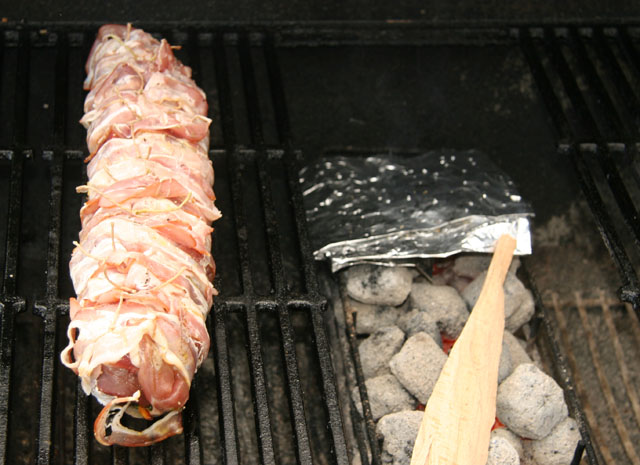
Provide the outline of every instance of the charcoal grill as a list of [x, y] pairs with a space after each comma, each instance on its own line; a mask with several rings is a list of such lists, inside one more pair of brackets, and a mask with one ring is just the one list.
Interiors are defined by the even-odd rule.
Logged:
[[[215, 285], [221, 290], [208, 321], [213, 351], [197, 375], [184, 416], [185, 434], [146, 449], [103, 448], [92, 439], [91, 427], [98, 408], [94, 400], [85, 397], [74, 375], [60, 365], [58, 354], [66, 342], [68, 297], [73, 294], [66, 264], [79, 227], [78, 213], [82, 200], [73, 190], [84, 181], [85, 132], [76, 122], [82, 114], [84, 63], [99, 24], [5, 24], [0, 31], [0, 116], [0, 266], [2, 272], [0, 355], [0, 463], [153, 463], [351, 463], [338, 396], [327, 328], [326, 298], [319, 292], [296, 175], [300, 162], [339, 149], [381, 149], [402, 145], [429, 147], [451, 145], [462, 133], [464, 142], [494, 154], [523, 187], [524, 196], [536, 197], [532, 182], [517, 173], [518, 157], [506, 157], [515, 136], [496, 137], [496, 124], [505, 124], [508, 114], [478, 122], [461, 113], [466, 95], [434, 95], [429, 104], [450, 98], [457, 125], [445, 116], [441, 120], [407, 107], [408, 117], [390, 103], [388, 116], [376, 115], [365, 130], [356, 117], [345, 126], [345, 104], [356, 113], [376, 112], [398, 97], [381, 92], [361, 105], [358, 95], [389, 87], [382, 81], [376, 89], [361, 71], [368, 56], [396, 57], [391, 72], [404, 71], [401, 59], [431, 50], [438, 61], [451, 50], [486, 60], [493, 51], [521, 57], [524, 67], [513, 72], [531, 72], [543, 104], [531, 110], [543, 123], [534, 127], [521, 156], [557, 153], [561, 162], [573, 167], [622, 279], [620, 297], [638, 311], [638, 149], [640, 69], [636, 29], [631, 25], [551, 25], [542, 27], [503, 24], [442, 26], [408, 22], [377, 23], [270, 24], [249, 27], [196, 23], [135, 24], [182, 47], [178, 57], [193, 68], [195, 80], [207, 92], [213, 119], [212, 142], [218, 204], [225, 217], [215, 225], [214, 252], [219, 271]], [[565, 390], [572, 412], [580, 422], [589, 463], [599, 463], [563, 354], [571, 345], [562, 337], [563, 351], [553, 333], [559, 324], [549, 302], [540, 298], [535, 332]], [[355, 62], [350, 81], [340, 84], [354, 94], [330, 92], [348, 60]], [[434, 131], [421, 138], [416, 135], [427, 121]], [[385, 129], [390, 123], [404, 129], [391, 134]], [[546, 134], [545, 110], [554, 134]], [[476, 110], [482, 95], [469, 103]], [[422, 89], [412, 80], [409, 90]]]

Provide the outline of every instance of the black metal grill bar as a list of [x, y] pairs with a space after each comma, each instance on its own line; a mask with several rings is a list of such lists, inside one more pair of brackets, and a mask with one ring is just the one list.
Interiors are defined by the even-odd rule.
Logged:
[[[5, 263], [0, 301], [1, 322], [0, 333], [0, 464], [11, 463], [11, 454], [8, 449], [9, 425], [9, 404], [12, 381], [12, 362], [15, 339], [14, 335], [15, 323], [15, 315], [19, 312], [24, 310], [25, 302], [23, 298], [16, 296], [17, 270], [19, 248], [23, 181], [24, 158], [30, 154], [23, 146], [26, 135], [26, 106], [28, 102], [28, 44], [25, 44], [25, 34], [21, 34], [19, 50], [26, 51], [25, 56], [19, 55], [16, 73], [17, 78], [15, 92], [14, 118], [16, 118], [13, 137], [14, 141], [13, 149], [8, 153], [11, 161], [5, 257]], [[1, 44], [4, 50], [4, 33]]]
[[588, 53], [584, 44], [583, 38], [579, 37], [577, 33], [574, 29], [569, 29], [569, 43], [582, 71], [586, 76], [590, 86], [592, 86], [598, 97], [597, 99], [604, 111], [605, 115], [605, 121], [612, 123], [616, 132], [616, 137], [626, 141], [630, 138], [631, 132], [630, 128], [625, 124], [624, 116], [614, 104], [612, 99], [597, 71]]
[[359, 420], [359, 418], [363, 418], [364, 422], [364, 432], [366, 434], [371, 452], [371, 465], [381, 465], [381, 456], [380, 445], [376, 438], [375, 425], [365, 384], [365, 379], [358, 348], [355, 326], [354, 313], [348, 304], [344, 280], [340, 285], [340, 296], [345, 314], [346, 330], [351, 357], [354, 361], [354, 370], [359, 394], [362, 407], [362, 415], [354, 415], [354, 422]]
[[29, 86], [29, 67], [30, 55], [29, 30], [24, 30], [19, 32], [18, 55], [18, 60], [16, 70], [16, 86], [14, 112], [14, 124], [13, 145], [16, 147], [22, 147], [26, 142], [27, 136], [28, 114]]
[[[149, 458], [148, 460], [151, 465], [163, 465], [165, 462], [164, 457], [164, 453], [165, 446], [163, 442], [159, 444], [155, 444], [149, 447], [149, 452], [148, 456]], [[191, 463], [193, 462], [188, 462]]]
[[7, 227], [7, 237], [5, 269], [3, 288], [3, 296], [14, 296], [16, 291], [18, 250], [22, 200], [23, 166], [24, 157], [29, 155], [24, 146], [26, 142], [27, 128], [29, 89], [29, 63], [30, 55], [29, 36], [27, 31], [21, 31], [18, 36], [18, 56], [16, 68], [16, 82], [15, 87], [13, 146], [12, 157], [10, 194]]
[[[574, 78], [575, 77], [565, 57], [562, 52], [560, 43], [552, 30], [545, 30], [545, 48], [559, 76], [563, 86], [572, 104], [576, 110], [576, 114], [580, 124], [578, 128], [575, 128], [576, 132], [582, 129], [591, 137], [601, 141], [601, 132]], [[579, 132], [577, 137], [584, 137]]]
[[539, 91], [546, 105], [553, 123], [552, 127], [561, 143], [569, 140], [571, 133], [570, 124], [554, 91], [552, 83], [546, 73], [531, 37], [531, 35], [528, 29], [522, 29], [520, 32], [521, 44], [524, 54], [530, 66], [533, 77], [538, 86]]
[[[49, 207], [49, 241], [47, 255], [47, 270], [46, 291], [48, 300], [52, 301], [58, 297], [58, 281], [59, 275], [60, 245], [62, 198], [62, 188], [64, 172], [64, 164], [62, 156], [54, 153], [50, 166], [51, 191]], [[55, 311], [52, 307], [51, 309], [45, 311]]]
[[221, 123], [225, 148], [232, 149], [236, 142], [233, 112], [231, 100], [231, 95], [228, 71], [228, 66], [225, 48], [223, 32], [215, 35], [213, 43], [213, 56], [215, 65], [216, 78], [216, 82], [218, 89], [218, 93]]
[[53, 445], [52, 437], [53, 423], [55, 418], [54, 411], [53, 397], [55, 373], [55, 365], [57, 360], [58, 354], [56, 350], [56, 317], [55, 312], [49, 311], [46, 306], [39, 309], [43, 314], [44, 319], [42, 373], [41, 377], [42, 381], [40, 389], [40, 416], [38, 438], [38, 446], [37, 461], [38, 465], [50, 464]]
[[189, 29], [187, 39], [187, 43], [189, 55], [189, 65], [192, 70], [192, 77], [195, 82], [199, 82], [201, 78], [201, 63], [200, 59], [199, 50], [198, 36], [196, 31], [192, 29]]
[[271, 184], [271, 179], [267, 171], [266, 165], [268, 161], [266, 155], [263, 151], [257, 159], [258, 173], [263, 206], [263, 210], [265, 215], [265, 223], [269, 253], [269, 257], [276, 296], [283, 298], [286, 290], [285, 284], [282, 251], [280, 247], [279, 234], [277, 224], [277, 219], [273, 200]]
[[[164, 442], [159, 444], [155, 444], [149, 447], [148, 461], [152, 465], [161, 465], [165, 464], [164, 453], [165, 446]], [[197, 462], [188, 459], [188, 463], [200, 463], [199, 459]]]
[[[0, 65], [4, 66], [4, 60], [5, 40], [5, 35], [1, 30], [0, 33]], [[0, 73], [0, 90], [2, 87], [2, 82], [4, 77], [4, 73]], [[1, 110], [0, 111], [0, 119], [3, 116]]]
[[627, 110], [632, 117], [631, 131], [634, 136], [638, 137], [638, 124], [640, 124], [640, 103], [627, 78], [621, 68], [620, 64], [612, 52], [611, 47], [601, 28], [595, 28], [594, 33], [594, 39], [592, 42], [600, 56], [606, 64], [606, 67], [612, 79], [616, 89], [620, 94]]
[[242, 183], [243, 177], [243, 172], [241, 168], [242, 162], [240, 157], [234, 152], [231, 156], [230, 162], [231, 170], [229, 174], [231, 178], [231, 191], [238, 247], [238, 253], [240, 261], [243, 294], [250, 296], [254, 293], [248, 240], [249, 234], [246, 218], [245, 206]]
[[13, 343], [13, 312], [9, 306], [0, 301], [0, 316], [1, 320], [0, 333], [1, 340], [0, 353], [0, 454], [0, 463], [3, 465], [7, 462], [7, 441], [9, 430], [8, 426], [9, 406], [9, 387], [11, 380], [11, 363]]
[[[56, 366], [58, 358], [56, 339], [58, 314], [55, 304], [58, 295], [62, 201], [62, 189], [64, 173], [64, 155], [56, 151], [44, 153], [50, 162], [50, 172], [49, 229], [47, 257], [46, 302], [36, 302], [33, 311], [44, 319], [43, 356], [42, 361], [37, 463], [43, 465], [50, 464], [53, 447], [54, 421], [56, 417], [53, 397], [56, 375]], [[66, 34], [62, 33], [58, 36], [55, 67], [54, 138], [57, 146], [63, 146], [65, 142], [67, 103], [68, 61], [68, 43]]]
[[54, 138], [55, 142], [58, 147], [65, 147], [66, 141], [67, 108], [68, 102], [69, 47], [67, 34], [62, 32], [58, 34], [57, 45], [57, 55], [55, 73], [55, 103], [54, 126]]
[[116, 446], [112, 446], [111, 450], [112, 454], [112, 465], [129, 465], [128, 449], [124, 447]]
[[616, 265], [621, 272], [623, 279], [623, 286], [619, 291], [621, 299], [631, 303], [640, 317], [640, 286], [637, 275], [615, 229], [613, 222], [601, 197], [589, 169], [581, 155], [577, 153], [575, 147], [568, 147], [563, 150], [570, 158], [582, 187], [604, 241]]
[[267, 70], [274, 109], [276, 118], [275, 119], [279, 142], [285, 145], [285, 147], [290, 148], [292, 144], [292, 139], [284, 92], [281, 75], [273, 38], [272, 34], [267, 34], [263, 42], [265, 59], [267, 64]]
[[249, 359], [251, 370], [251, 375], [254, 398], [256, 425], [261, 462], [266, 465], [275, 465], [276, 463], [268, 402], [265, 376], [261, 350], [260, 334], [257, 317], [257, 312], [255, 306], [250, 306], [246, 312], [247, 326], [249, 349]]
[[625, 54], [632, 65], [636, 74], [640, 74], [640, 55], [637, 51], [629, 35], [627, 28], [619, 28], [619, 35], [620, 43]]
[[[275, 296], [259, 297], [253, 299], [242, 296], [218, 296], [214, 299], [217, 306], [216, 311], [226, 311], [239, 312], [244, 311], [244, 308], [250, 305], [254, 305], [258, 310], [263, 309], [275, 309], [278, 305], [283, 304], [288, 308], [301, 309], [308, 311], [318, 308], [324, 309], [326, 301], [321, 299], [317, 300], [307, 298], [303, 296], [292, 296], [285, 299], [277, 298]], [[56, 308], [59, 314], [68, 314], [69, 310], [69, 301], [65, 299], [54, 299], [54, 303], [52, 304], [52, 308]], [[9, 299], [10, 302], [22, 299]]]
[[[199, 419], [198, 412], [198, 396], [195, 394], [198, 388], [197, 383], [197, 378], [194, 378], [191, 387], [189, 400], [182, 414], [183, 418], [185, 457], [186, 463], [190, 465], [199, 465], [201, 462], [201, 447], [200, 434], [198, 426]], [[165, 463], [162, 451], [166, 444], [162, 443], [153, 445], [150, 449], [150, 453], [153, 464], [161, 465]]]
[[[284, 299], [270, 296], [251, 298], [244, 296], [217, 296], [214, 300], [217, 305], [216, 311], [243, 311], [246, 306], [255, 305], [257, 309], [266, 308], [273, 309], [282, 303], [291, 308], [309, 310], [316, 308], [323, 308], [327, 300], [320, 297], [317, 299], [293, 295]], [[59, 314], [67, 314], [69, 311], [69, 301], [65, 299], [55, 299], [52, 307], [58, 309]]]
[[215, 359], [218, 387], [218, 399], [219, 409], [221, 413], [220, 418], [220, 423], [222, 434], [221, 440], [223, 448], [223, 456], [225, 465], [240, 465], [238, 446], [238, 439], [234, 408], [233, 396], [231, 384], [231, 377], [226, 328], [224, 320], [225, 306], [218, 304], [214, 304], [214, 311], [211, 316], [213, 331], [209, 332], [213, 334], [214, 344], [214, 361]]
[[[60, 242], [62, 185], [63, 173], [63, 159], [55, 153], [50, 165], [51, 181], [51, 191], [49, 209], [49, 238], [47, 256], [47, 282], [46, 287], [47, 301], [36, 303], [34, 311], [44, 319], [43, 353], [41, 379], [40, 418], [38, 440], [38, 447], [37, 464], [47, 464], [51, 462], [52, 440], [53, 423], [55, 418], [54, 411], [53, 396], [57, 356], [56, 335], [57, 313], [54, 303], [58, 293], [59, 248]], [[59, 78], [64, 80], [67, 74], [59, 74]]]
[[89, 433], [90, 429], [89, 414], [90, 411], [89, 404], [91, 400], [83, 391], [80, 379], [78, 379], [76, 389], [74, 416], [74, 465], [89, 465], [89, 443], [92, 439]]
[[264, 147], [264, 137], [257, 92], [255, 78], [255, 74], [251, 57], [251, 53], [249, 39], [245, 33], [239, 36], [238, 47], [241, 71], [242, 71], [245, 99], [247, 103], [247, 114], [250, 132], [251, 142], [254, 146]]
[[23, 170], [25, 154], [18, 152], [11, 152], [11, 174], [8, 212], [7, 215], [7, 225], [5, 259], [5, 265], [2, 296], [14, 296], [16, 291], [17, 265], [22, 207]]
[[638, 212], [621, 176], [619, 169], [608, 147], [604, 146], [599, 152], [597, 159], [617, 203], [623, 213], [623, 220], [635, 237], [636, 246], [640, 246], [640, 224]]
[[[62, 185], [64, 177], [64, 154], [59, 153], [59, 149], [54, 153], [50, 169], [51, 177], [51, 188], [49, 226], [49, 239], [47, 261], [47, 278], [46, 289], [47, 297], [52, 300], [58, 297], [61, 223], [62, 204]], [[55, 71], [54, 132], [54, 139], [58, 147], [64, 147], [66, 140], [66, 128], [68, 97], [67, 87], [69, 72], [68, 64], [69, 60], [69, 51], [67, 35], [61, 32], [58, 37]]]
[[296, 442], [296, 453], [298, 462], [304, 465], [313, 464], [312, 459], [311, 450], [307, 426], [305, 417], [303, 400], [294, 341], [294, 332], [292, 326], [290, 314], [287, 308], [281, 305], [278, 309], [279, 322], [282, 339], [287, 381], [287, 385], [289, 390], [289, 400], [294, 431]]
[[330, 355], [330, 351], [323, 319], [323, 314], [324, 310], [320, 308], [314, 308], [311, 313], [313, 330], [322, 377], [324, 398], [324, 402], [328, 412], [329, 422], [329, 427], [333, 444], [335, 460], [338, 465], [347, 465], [349, 464], [342, 419], [335, 382], [333, 367]]
[[10, 463], [10, 452], [8, 449], [9, 423], [9, 408], [10, 392], [12, 381], [12, 361], [14, 341], [14, 330], [15, 314], [24, 308], [24, 301], [10, 301], [6, 302], [0, 301], [0, 317], [1, 321], [0, 332], [0, 464]]
[[305, 224], [305, 213], [303, 207], [303, 200], [299, 182], [298, 174], [300, 170], [294, 153], [290, 153], [290, 155], [286, 157], [285, 162], [288, 175], [289, 189], [293, 202], [297, 236], [300, 251], [301, 251], [304, 275], [304, 283], [306, 292], [309, 296], [309, 299], [318, 302], [322, 302], [325, 300], [319, 293], [315, 263], [313, 259], [313, 251], [307, 234], [307, 230]]
[[[201, 463], [201, 447], [200, 434], [198, 424], [198, 401], [196, 393], [197, 387], [197, 380], [194, 379], [191, 386], [189, 400], [183, 412], [183, 422], [184, 434], [185, 456], [186, 463], [193, 465], [197, 465]], [[201, 65], [198, 50], [198, 45], [197, 36], [193, 30], [188, 32], [187, 40], [189, 55], [189, 64], [192, 69], [194, 78], [197, 79], [201, 73]], [[160, 465], [165, 463], [163, 451], [165, 447], [164, 443], [154, 445], [150, 449], [150, 461], [154, 464]]]

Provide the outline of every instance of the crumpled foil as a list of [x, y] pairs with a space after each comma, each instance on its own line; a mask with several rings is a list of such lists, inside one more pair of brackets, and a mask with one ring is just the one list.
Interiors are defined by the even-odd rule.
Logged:
[[307, 220], [315, 259], [329, 259], [334, 272], [346, 266], [364, 263], [387, 265], [406, 264], [410, 259], [447, 256], [461, 252], [492, 252], [495, 243], [502, 234], [509, 233], [517, 239], [516, 255], [531, 254], [529, 219], [533, 214], [530, 205], [518, 194], [512, 181], [481, 152], [474, 150], [462, 151], [442, 150], [413, 155], [378, 154], [370, 156], [333, 156], [301, 169], [300, 175]]

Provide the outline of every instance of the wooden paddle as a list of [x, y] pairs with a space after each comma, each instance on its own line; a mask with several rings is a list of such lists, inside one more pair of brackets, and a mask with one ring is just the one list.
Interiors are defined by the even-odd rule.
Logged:
[[504, 328], [504, 294], [503, 285], [517, 241], [510, 236], [504, 235], [497, 241], [493, 257], [479, 297], [464, 328], [452, 349], [427, 404], [411, 458], [411, 465], [486, 465], [491, 429], [495, 419], [498, 371]]

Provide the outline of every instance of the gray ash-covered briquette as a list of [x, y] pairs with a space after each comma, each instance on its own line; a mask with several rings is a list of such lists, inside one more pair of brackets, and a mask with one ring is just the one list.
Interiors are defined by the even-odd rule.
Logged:
[[378, 330], [362, 342], [359, 347], [359, 352], [360, 360], [365, 378], [366, 379], [381, 375], [389, 372], [388, 364], [394, 354], [400, 350], [405, 339], [405, 335], [403, 331], [396, 326], [389, 326]]
[[512, 373], [514, 368], [508, 344], [503, 339], [501, 355], [500, 356], [498, 374], [498, 383], [500, 383]]
[[564, 398], [563, 391], [557, 383], [533, 364], [521, 364], [514, 371], [498, 388], [497, 399], [497, 417], [512, 431], [524, 438], [533, 439], [541, 439], [547, 436], [557, 424], [568, 416], [568, 410]]
[[363, 303], [378, 305], [398, 306], [404, 302], [409, 294], [413, 278], [413, 273], [409, 269], [402, 267], [381, 267], [370, 265], [358, 265], [349, 268], [344, 272], [346, 281], [346, 289], [349, 296], [354, 299]]
[[[518, 279], [514, 273], [510, 271], [507, 274], [504, 285], [505, 301], [505, 328], [513, 332], [517, 331], [522, 325], [530, 320], [535, 310], [533, 298], [530, 291], [526, 289], [523, 283]], [[479, 275], [462, 291], [462, 295], [469, 308], [473, 308], [479, 296], [486, 277], [486, 271]]]
[[497, 436], [492, 436], [489, 445], [488, 457], [486, 465], [520, 465], [520, 458], [518, 452], [507, 439]]
[[545, 438], [531, 442], [530, 446], [533, 457], [538, 464], [551, 465], [566, 465], [572, 461], [576, 445], [580, 439], [580, 433], [576, 421], [571, 418], [564, 418]]
[[527, 353], [524, 347], [525, 343], [520, 339], [515, 336], [509, 331], [505, 330], [503, 334], [503, 342], [509, 349], [513, 369], [520, 365], [524, 363], [532, 363], [532, 359]]
[[415, 410], [393, 413], [382, 417], [377, 424], [376, 431], [378, 438], [382, 440], [382, 444], [381, 457], [383, 465], [409, 465], [414, 443], [424, 414], [422, 411]]
[[426, 333], [420, 332], [409, 338], [398, 353], [394, 355], [389, 364], [391, 371], [405, 388], [422, 403], [426, 404], [432, 392], [434, 386], [447, 359], [446, 355], [438, 344]]
[[525, 291], [521, 305], [505, 320], [505, 328], [512, 332], [518, 331], [522, 326], [530, 321], [535, 312], [535, 302], [531, 291], [527, 290]]
[[463, 255], [456, 258], [451, 270], [454, 275], [470, 279], [471, 280], [488, 269], [491, 260], [491, 256], [486, 254], [481, 255]]
[[425, 332], [440, 346], [442, 346], [442, 340], [439, 327], [438, 322], [433, 314], [414, 309], [400, 316], [397, 322], [398, 325], [406, 334], [408, 338], [419, 332]]
[[506, 439], [511, 445], [518, 453], [520, 457], [523, 455], [523, 448], [522, 439], [516, 435], [511, 431], [505, 427], [495, 428], [491, 433], [491, 438], [500, 437]]
[[356, 333], [360, 335], [365, 335], [373, 333], [377, 330], [387, 326], [395, 325], [398, 318], [403, 312], [404, 308], [384, 305], [367, 304], [348, 298], [349, 311], [356, 313], [355, 323]]
[[438, 323], [441, 332], [450, 338], [457, 338], [462, 330], [469, 316], [469, 312], [465, 303], [459, 294], [454, 288], [447, 286], [439, 286], [424, 282], [413, 282], [409, 299], [410, 307], [430, 314]]
[[[376, 421], [385, 415], [396, 412], [406, 410], [413, 410], [417, 402], [402, 386], [395, 376], [391, 374], [386, 374], [367, 380], [365, 384], [373, 418]], [[352, 393], [353, 398], [358, 400], [356, 402], [356, 407], [362, 416], [362, 406], [359, 400], [359, 392], [356, 386]]]

